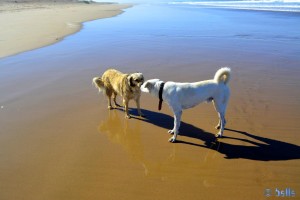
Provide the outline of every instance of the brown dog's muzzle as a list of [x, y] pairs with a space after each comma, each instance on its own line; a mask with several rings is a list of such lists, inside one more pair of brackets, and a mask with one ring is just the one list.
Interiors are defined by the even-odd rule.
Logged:
[[144, 78], [142, 78], [134, 80], [137, 82], [137, 87], [138, 85], [139, 89], [144, 82]]

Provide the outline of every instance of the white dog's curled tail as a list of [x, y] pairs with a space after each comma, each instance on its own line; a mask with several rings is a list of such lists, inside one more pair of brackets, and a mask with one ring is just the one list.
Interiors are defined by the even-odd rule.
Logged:
[[95, 87], [99, 89], [99, 92], [101, 92], [105, 90], [104, 84], [102, 80], [102, 78], [98, 77], [94, 77], [92, 82], [95, 86]]
[[219, 83], [222, 82], [225, 84], [227, 84], [229, 81], [231, 77], [231, 69], [227, 67], [225, 67], [220, 69], [219, 69], [216, 73], [214, 77], [214, 80]]

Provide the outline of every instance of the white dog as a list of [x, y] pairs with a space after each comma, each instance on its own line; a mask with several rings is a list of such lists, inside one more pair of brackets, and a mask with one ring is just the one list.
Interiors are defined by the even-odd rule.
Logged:
[[230, 68], [225, 67], [218, 70], [215, 75], [213, 80], [209, 80], [191, 83], [183, 83], [173, 82], [169, 81], [165, 83], [158, 79], [153, 79], [146, 81], [141, 87], [141, 91], [152, 94], [160, 99], [159, 104], [159, 110], [160, 110], [162, 101], [165, 100], [173, 112], [174, 114], [174, 125], [173, 129], [168, 131], [171, 134], [175, 134], [168, 140], [171, 142], [175, 142], [177, 137], [180, 125], [181, 120], [182, 110], [194, 107], [200, 103], [206, 101], [213, 101], [215, 108], [218, 113], [219, 117], [219, 122], [216, 128], [221, 130], [215, 135], [218, 137], [222, 137], [225, 125], [226, 124], [225, 115], [227, 105], [230, 95], [230, 90], [227, 84], [230, 79], [231, 72]]

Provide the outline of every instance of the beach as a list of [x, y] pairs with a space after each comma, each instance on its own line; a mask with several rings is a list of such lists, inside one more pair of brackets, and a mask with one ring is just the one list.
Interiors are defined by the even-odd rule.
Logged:
[[[112, 17], [84, 23], [80, 31], [48, 46], [24, 52], [15, 47], [13, 52], [21, 54], [0, 58], [0, 200], [18, 199], [34, 200], [93, 199], [217, 199], [298, 199], [300, 192], [300, 144], [299, 125], [300, 113], [299, 67], [300, 61], [300, 29], [296, 25], [300, 19], [299, 13], [272, 12], [207, 8], [177, 5], [162, 5], [142, 4], [132, 6], [123, 12], [118, 9], [128, 8], [121, 5], [108, 5], [117, 7]], [[129, 102], [133, 119], [125, 119], [122, 109], [108, 110], [106, 99], [92, 84], [92, 78], [100, 75], [107, 69], [113, 67], [125, 73], [142, 72], [146, 79], [158, 78], [165, 81], [191, 82], [212, 79], [218, 69], [226, 66], [232, 69], [232, 77], [230, 81], [231, 95], [226, 115], [227, 123], [223, 138], [214, 139], [218, 117], [211, 103], [205, 103], [183, 112], [182, 121], [177, 143], [168, 143], [170, 136], [167, 132], [173, 125], [173, 115], [165, 102], [160, 112], [157, 108], [159, 100], [143, 92], [141, 98], [141, 106], [146, 117], [138, 117], [134, 102]], [[116, 100], [121, 104], [121, 97]]]
[[34, 1], [36, 0], [20, 1], [10, 1], [6, 0], [0, 2], [1, 45], [0, 58], [11, 55], [49, 45], [62, 40], [66, 36], [75, 33], [81, 29], [81, 23], [84, 22], [102, 18], [115, 16], [122, 13], [124, 9], [129, 7], [129, 5], [125, 5], [106, 3], [87, 3], [68, 0], [62, 1], [48, 0]]

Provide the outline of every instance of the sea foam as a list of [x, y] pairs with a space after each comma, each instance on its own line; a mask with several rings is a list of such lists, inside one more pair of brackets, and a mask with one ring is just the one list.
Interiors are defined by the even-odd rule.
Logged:
[[243, 0], [240, 0], [236, 1], [178, 1], [170, 2], [169, 4], [191, 5], [194, 6], [204, 6], [206, 7], [221, 8], [239, 9], [254, 10], [277, 11], [286, 12], [300, 12], [300, 0]]

